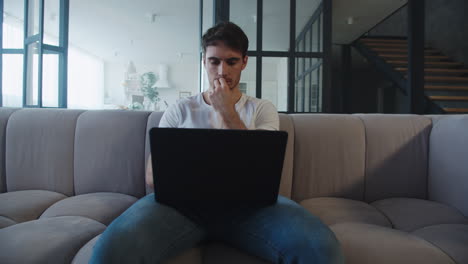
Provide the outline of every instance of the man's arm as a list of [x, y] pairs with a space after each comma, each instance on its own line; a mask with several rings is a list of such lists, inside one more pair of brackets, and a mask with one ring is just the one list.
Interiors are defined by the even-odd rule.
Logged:
[[150, 188], [154, 189], [153, 174], [151, 159], [151, 154], [150, 154], [147, 162], [146, 173], [145, 177], [146, 183]]
[[[176, 103], [168, 108], [167, 108], [160, 120], [158, 127], [177, 127], [179, 123], [180, 111]], [[154, 188], [153, 178], [153, 174], [151, 158], [151, 153], [148, 158], [147, 162], [145, 178], [146, 183], [150, 188]]]

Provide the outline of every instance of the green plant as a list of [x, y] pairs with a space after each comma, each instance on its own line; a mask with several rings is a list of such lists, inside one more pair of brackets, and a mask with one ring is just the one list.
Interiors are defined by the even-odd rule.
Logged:
[[148, 98], [151, 103], [156, 103], [160, 101], [159, 94], [158, 90], [157, 92], [157, 87], [154, 86], [157, 80], [157, 75], [153, 72], [147, 72], [143, 74], [142, 74], [140, 78], [141, 90], [144, 96]]

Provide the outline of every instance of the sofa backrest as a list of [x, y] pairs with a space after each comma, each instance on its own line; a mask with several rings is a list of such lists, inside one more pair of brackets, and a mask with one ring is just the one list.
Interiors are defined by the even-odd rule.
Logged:
[[467, 189], [468, 183], [468, 114], [461, 116], [432, 116], [433, 126], [430, 137], [429, 162], [428, 183], [429, 195], [428, 199], [448, 204], [460, 210], [464, 215], [468, 217], [468, 193]]
[[6, 147], [5, 152], [6, 160], [6, 179], [7, 191], [14, 191], [31, 189], [46, 190], [54, 191], [68, 195], [73, 195], [73, 161], [74, 153], [76, 120], [83, 111], [74, 110], [40, 109], [24, 109], [13, 112], [8, 121], [6, 131]]
[[[468, 185], [468, 164], [465, 153], [468, 148], [468, 116], [444, 116], [384, 115], [280, 114], [280, 129], [288, 132], [289, 136], [280, 189], [280, 194], [300, 201], [308, 198], [326, 196], [350, 198], [369, 202], [390, 197], [410, 197], [434, 200], [452, 205], [468, 216], [468, 195], [464, 186]], [[149, 151], [147, 132], [150, 127], [158, 125], [163, 112], [148, 112], [115, 110], [91, 111], [52, 109], [16, 109], [0, 108], [0, 192], [33, 189], [51, 190], [68, 195], [81, 194], [92, 192], [118, 192], [140, 197], [145, 194], [144, 172]]]
[[[32, 189], [48, 190], [70, 195], [81, 194], [93, 192], [117, 192], [142, 197], [145, 193], [144, 170], [144, 157], [146, 125], [150, 112], [113, 110], [94, 110], [90, 111], [55, 109], [23, 109], [13, 112], [9, 117], [5, 131], [5, 175], [6, 191], [12, 191]], [[2, 124], [3, 116], [7, 115], [6, 110], [2, 108], [0, 119], [0, 129]]]
[[95, 110], [82, 113], [77, 120], [75, 140], [74, 185], [76, 194], [81, 194], [93, 192], [117, 192], [139, 197], [145, 196], [145, 183], [144, 179], [145, 171], [145, 144], [147, 120], [150, 112], [114, 110]]
[[363, 200], [364, 196], [365, 145], [365, 130], [362, 122], [358, 117], [350, 115], [308, 114], [292, 114], [291, 117], [293, 121], [295, 134], [294, 149], [294, 172], [292, 194], [292, 198], [298, 202], [308, 198], [328, 196], [341, 197]]
[[427, 199], [427, 176], [429, 137], [432, 126], [431, 119], [424, 116], [412, 115], [397, 115], [368, 114], [364, 115], [356, 115], [361, 119], [364, 124], [365, 130], [366, 154], [365, 189], [365, 201], [370, 202], [381, 199], [393, 197], [405, 197]]
[[294, 124], [295, 135], [293, 199], [299, 201], [309, 198], [327, 196], [348, 198], [370, 202], [381, 199], [392, 197], [402, 197], [427, 198], [427, 174], [429, 134], [431, 127], [431, 120], [425, 116], [368, 114], [364, 115], [296, 114], [291, 115]]
[[6, 129], [9, 118], [14, 111], [19, 110], [15, 108], [2, 108], [0, 112], [0, 193], [6, 192], [6, 172], [5, 163], [6, 139]]

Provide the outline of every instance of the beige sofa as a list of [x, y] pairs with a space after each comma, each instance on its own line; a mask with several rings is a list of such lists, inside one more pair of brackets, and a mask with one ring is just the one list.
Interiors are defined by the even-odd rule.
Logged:
[[[281, 194], [290, 197], [321, 218], [335, 233], [341, 243], [348, 263], [468, 263], [468, 115], [452, 116], [377, 115], [281, 114], [281, 129], [290, 132], [281, 186]], [[148, 149], [146, 133], [149, 128], [158, 124], [161, 113], [110, 110], [98, 111], [35, 109], [14, 109], [2, 108], [0, 114], [0, 263], [87, 263], [94, 244], [109, 223], [139, 198], [145, 195], [144, 170]], [[213, 243], [200, 245], [182, 254], [166, 263], [266, 263], [226, 245]]]

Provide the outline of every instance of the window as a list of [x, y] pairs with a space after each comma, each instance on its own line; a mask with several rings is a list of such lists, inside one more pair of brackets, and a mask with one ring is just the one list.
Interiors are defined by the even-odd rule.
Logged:
[[[6, 0], [0, 3], [0, 7], [2, 11], [1, 54], [2, 65], [1, 70], [0, 92], [2, 96], [0, 102], [2, 106], [22, 107], [66, 107], [66, 76], [67, 32], [66, 27], [68, 15], [68, 0], [28, 0], [24, 1]], [[48, 19], [44, 19], [45, 14], [50, 15]]]
[[[247, 94], [266, 99], [270, 101], [282, 112], [319, 112], [323, 110], [322, 100], [324, 87], [324, 65], [328, 65], [329, 56], [325, 56], [323, 47], [332, 45], [330, 40], [324, 39], [323, 34], [324, 29], [323, 18], [331, 16], [330, 8], [326, 13], [321, 0], [259, 0], [255, 1], [247, 0], [214, 0], [215, 6], [209, 8], [216, 11], [213, 20], [213, 25], [217, 21], [228, 20], [238, 24], [244, 31], [249, 39], [249, 62], [241, 77], [241, 82], [245, 83]], [[331, 1], [325, 0], [327, 5]]]

